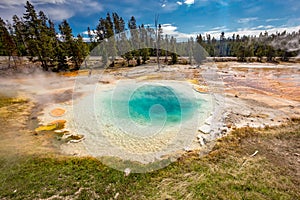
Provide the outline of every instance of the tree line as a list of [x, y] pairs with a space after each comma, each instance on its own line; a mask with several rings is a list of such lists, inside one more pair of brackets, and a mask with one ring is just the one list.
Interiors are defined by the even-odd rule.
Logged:
[[0, 55], [4, 55], [13, 58], [24, 56], [28, 57], [33, 62], [39, 62], [42, 68], [46, 71], [50, 70], [55, 71], [78, 70], [87, 55], [101, 55], [102, 61], [102, 66], [114, 66], [116, 57], [120, 56], [127, 62], [123, 65], [130, 66], [134, 60], [134, 65], [138, 65], [146, 63], [151, 56], [165, 57], [164, 63], [173, 64], [178, 63], [178, 56], [184, 56], [188, 57], [188, 62], [200, 62], [204, 60], [206, 56], [217, 57], [236, 57], [241, 61], [245, 61], [249, 57], [257, 57], [260, 62], [264, 56], [269, 61], [273, 61], [275, 57], [279, 57], [285, 61], [290, 57], [298, 55], [299, 51], [299, 45], [300, 31], [291, 33], [284, 32], [269, 35], [266, 31], [258, 36], [241, 36], [233, 34], [233, 36], [226, 38], [224, 32], [220, 33], [220, 38], [217, 39], [208, 34], [204, 36], [198, 34], [195, 39], [191, 37], [185, 42], [179, 42], [172, 36], [164, 35], [162, 26], [158, 23], [154, 28], [143, 24], [138, 25], [133, 15], [127, 22], [116, 13], [107, 13], [106, 17], [101, 17], [96, 27], [92, 28], [88, 27], [87, 30], [89, 41], [87, 42], [83, 40], [83, 36], [79, 34], [75, 37], [67, 20], [63, 20], [58, 26], [58, 32], [53, 21], [46, 16], [43, 11], [37, 12], [32, 4], [27, 1], [25, 7], [25, 12], [23, 16], [19, 17], [15, 15], [12, 18], [12, 23], [6, 22], [0, 18]]
[[288, 58], [296, 56], [300, 53], [299, 49], [300, 37], [300, 30], [297, 32], [288, 33], [284, 31], [281, 33], [277, 32], [269, 35], [267, 31], [260, 33], [258, 37], [256, 36], [241, 36], [233, 34], [232, 37], [226, 38], [224, 32], [221, 33], [219, 40], [212, 38], [209, 34], [205, 37], [200, 34], [196, 36], [196, 41], [204, 47], [211, 57], [237, 57], [239, 61], [246, 61], [247, 58], [252, 57], [257, 57], [258, 61], [262, 61], [262, 57], [266, 57], [267, 61], [270, 62], [274, 61], [274, 57], [279, 57], [283, 61], [288, 61]]

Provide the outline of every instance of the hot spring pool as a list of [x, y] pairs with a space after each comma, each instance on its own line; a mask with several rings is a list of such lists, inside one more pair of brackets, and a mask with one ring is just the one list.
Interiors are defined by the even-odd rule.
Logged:
[[197, 135], [199, 127], [211, 113], [213, 107], [209, 94], [201, 94], [194, 91], [189, 83], [177, 81], [143, 82], [127, 81], [120, 81], [112, 88], [107, 89], [102, 85], [96, 88], [93, 94], [86, 96], [74, 103], [74, 127], [78, 133], [85, 135], [84, 143], [90, 154], [96, 157], [103, 156], [113, 156], [128, 160], [136, 161], [144, 163], [152, 162], [166, 155], [171, 154], [190, 145]]
[[131, 88], [123, 88], [123, 90], [113, 94], [113, 98], [107, 99], [105, 108], [106, 107], [110, 106], [113, 110], [114, 117], [120, 120], [126, 120], [134, 122], [138, 125], [145, 126], [161, 126], [163, 121], [163, 125], [169, 126], [176, 125], [176, 123], [180, 123], [185, 120], [192, 118], [197, 107], [201, 106], [199, 103], [188, 97], [184, 96], [184, 94], [178, 92], [171, 87], [163, 85], [145, 84], [140, 87], [136, 88], [132, 93]]

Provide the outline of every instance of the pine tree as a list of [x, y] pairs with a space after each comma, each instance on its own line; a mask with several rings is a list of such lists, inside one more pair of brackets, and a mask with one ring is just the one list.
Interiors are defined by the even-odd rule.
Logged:
[[[62, 39], [61, 37], [62, 41], [61, 46], [66, 55], [70, 56], [72, 62], [74, 66], [72, 70], [76, 70], [80, 69], [80, 67], [85, 57], [88, 53], [88, 48], [87, 44], [83, 41], [83, 37], [81, 35], [77, 35], [77, 38], [74, 38], [71, 27], [67, 21], [68, 20], [63, 20], [63, 22], [59, 25], [59, 29], [61, 33]], [[62, 66], [65, 66], [66, 60], [66, 56], [62, 63]]]
[[[42, 56], [40, 45], [40, 37], [39, 32], [40, 20], [38, 20], [37, 14], [34, 8], [34, 6], [27, 1], [25, 7], [26, 11], [23, 17], [25, 19], [24, 23], [25, 27], [23, 34], [24, 34], [24, 40], [26, 43], [26, 48], [28, 52], [29, 58], [32, 62], [40, 61], [42, 66], [44, 70], [48, 71], [48, 67], [44, 61], [43, 57]], [[38, 59], [36, 61], [35, 59], [36, 55]]]
[[[55, 71], [65, 71], [69, 70], [68, 57], [69, 56], [70, 58], [71, 54], [70, 50], [71, 48], [71, 43], [73, 43], [73, 41], [71, 41], [73, 37], [73, 35], [65, 36], [70, 33], [70, 27], [66, 28], [64, 27], [69, 26], [66, 20], [63, 20], [59, 26], [60, 36], [58, 44], [56, 49], [57, 65]], [[69, 29], [68, 31], [66, 30]]]
[[26, 28], [23, 21], [20, 20], [18, 16], [14, 15], [13, 18], [13, 26], [15, 38], [16, 46], [17, 44], [18, 55], [21, 56], [28, 56], [27, 45], [25, 41], [25, 36]]
[[106, 34], [105, 38], [109, 38], [113, 36], [114, 34], [114, 29], [112, 20], [110, 16], [110, 13], [107, 13], [105, 24]]
[[80, 61], [77, 56], [76, 42], [73, 35], [72, 30], [67, 20], [63, 20], [61, 24], [59, 24], [59, 28], [62, 42], [60, 44], [60, 48], [64, 51], [65, 57], [62, 61], [62, 66], [66, 66], [65, 65], [69, 60], [72, 61], [73, 66], [72, 70], [76, 70], [79, 69], [81, 63], [78, 61]]
[[97, 45], [97, 43], [95, 39], [94, 34], [95, 31], [90, 29], [90, 27], [87, 28], [87, 29], [89, 40], [89, 46], [88, 44], [89, 48], [89, 51], [92, 51]]
[[[4, 51], [4, 55], [8, 55], [9, 57], [8, 67], [10, 67], [10, 60], [12, 56], [16, 56], [17, 48], [15, 43], [12, 37], [9, 33], [9, 32], [6, 27], [6, 25], [2, 18], [0, 16], [0, 43], [3, 47]], [[16, 67], [16, 63], [15, 63], [15, 67]], [[15, 62], [15, 59], [14, 61]]]
[[114, 31], [117, 36], [119, 34], [123, 31], [125, 31], [121, 29], [124, 27], [122, 27], [121, 20], [117, 13], [112, 13], [114, 27]]
[[73, 54], [76, 65], [75, 66], [77, 71], [79, 69], [86, 56], [87, 56], [89, 51], [88, 46], [83, 40], [83, 38], [79, 33], [76, 38], [74, 47], [73, 52]]
[[[55, 64], [55, 59], [53, 58], [55, 54], [55, 45], [57, 44], [56, 40], [55, 31], [52, 22], [48, 20], [44, 13], [41, 11], [37, 14], [34, 8], [34, 6], [27, 1], [25, 6], [26, 10], [24, 17], [25, 21], [24, 22], [24, 28], [21, 34], [24, 34], [24, 39], [25, 45], [29, 55], [29, 59], [33, 61], [40, 61], [42, 68], [46, 71], [53, 67], [54, 62]], [[37, 60], [34, 58], [37, 57]]]
[[99, 22], [96, 28], [96, 38], [97, 42], [99, 42], [103, 40], [105, 37], [106, 39], [105, 22], [106, 24], [105, 19], [101, 18], [100, 17]]
[[147, 31], [144, 26], [144, 24], [143, 24], [139, 27], [140, 39], [140, 53], [142, 58], [142, 62], [144, 65], [149, 58], [149, 47], [147, 45], [147, 39], [148, 39], [147, 35]]
[[55, 56], [55, 49], [58, 43], [57, 44], [56, 32], [54, 27], [54, 23], [46, 17], [46, 15], [41, 11], [40, 11], [38, 16], [40, 21], [40, 25], [39, 30], [40, 39], [39, 44], [41, 48], [41, 54], [47, 68], [51, 68], [51, 69], [57, 64], [57, 60]]

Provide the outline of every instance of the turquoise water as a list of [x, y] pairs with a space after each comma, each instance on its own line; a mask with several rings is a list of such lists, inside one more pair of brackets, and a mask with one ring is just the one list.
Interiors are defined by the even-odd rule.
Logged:
[[111, 105], [114, 114], [114, 118], [129, 119], [140, 125], [149, 125], [162, 124], [163, 121], [167, 125], [172, 125], [176, 124], [193, 117], [195, 111], [199, 108], [199, 104], [191, 97], [189, 97], [171, 87], [166, 86], [156, 85], [147, 84], [137, 88], [133, 92], [128, 90], [125, 88], [120, 92], [114, 94], [114, 98], [112, 98]]

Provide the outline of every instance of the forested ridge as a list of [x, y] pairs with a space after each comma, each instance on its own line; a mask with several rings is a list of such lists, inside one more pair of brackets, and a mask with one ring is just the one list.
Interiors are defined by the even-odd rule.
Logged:
[[[27, 1], [25, 7], [25, 14], [21, 17], [14, 15], [11, 23], [0, 18], [0, 55], [3, 56], [15, 57], [26, 56], [33, 62], [38, 62], [45, 71], [59, 71], [78, 70], [84, 59], [93, 49], [98, 48], [97, 53], [102, 56], [103, 67], [109, 65], [113, 67], [115, 56], [120, 55], [127, 61], [124, 65], [129, 66], [131, 60], [135, 60], [135, 65], [146, 63], [150, 56], [164, 56], [169, 64], [175, 64], [178, 60], [178, 56], [185, 56], [189, 57], [198, 53], [194, 48], [196, 44], [200, 44], [211, 57], [237, 57], [239, 61], [246, 61], [248, 57], [256, 57], [260, 62], [264, 56], [268, 62], [273, 62], [275, 57], [279, 57], [283, 61], [287, 61], [289, 57], [293, 57], [299, 55], [300, 31], [290, 33], [284, 32], [273, 34], [268, 34], [268, 32], [263, 32], [258, 36], [242, 36], [233, 34], [231, 37], [226, 37], [224, 32], [220, 33], [220, 38], [215, 38], [208, 34], [204, 35], [198, 34], [196, 38], [189, 38], [186, 42], [177, 41], [175, 37], [164, 34], [162, 26], [159, 24], [154, 28], [142, 24], [138, 25], [133, 15], [127, 22], [116, 13], [107, 13], [106, 17], [101, 17], [97, 26], [87, 28], [89, 39], [85, 42], [82, 34], [74, 35], [72, 29], [67, 20], [63, 20], [58, 26], [58, 30], [56, 30], [54, 22], [46, 16], [43, 11], [37, 12], [32, 4]], [[104, 44], [99, 48], [99, 43], [109, 43], [106, 49]], [[204, 55], [201, 55], [199, 61], [202, 61]], [[129, 38], [125, 31], [130, 33]], [[123, 50], [133, 49], [130, 51]]]

